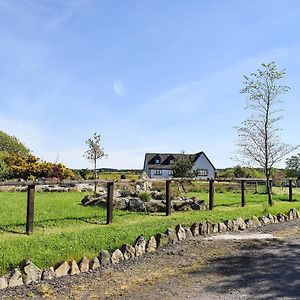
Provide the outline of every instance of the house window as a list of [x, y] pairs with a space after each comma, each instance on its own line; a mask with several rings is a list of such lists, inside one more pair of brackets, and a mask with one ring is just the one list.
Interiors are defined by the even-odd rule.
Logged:
[[155, 160], [155, 164], [160, 164], [160, 159], [158, 158], [156, 159]]
[[200, 169], [199, 172], [199, 176], [208, 176], [208, 170], [206, 169]]
[[174, 162], [174, 159], [170, 159], [169, 162], [171, 164], [175, 163]]
[[173, 175], [173, 170], [169, 170], [169, 175]]
[[162, 175], [162, 170], [160, 169], [158, 169], [154, 171], [154, 175]]

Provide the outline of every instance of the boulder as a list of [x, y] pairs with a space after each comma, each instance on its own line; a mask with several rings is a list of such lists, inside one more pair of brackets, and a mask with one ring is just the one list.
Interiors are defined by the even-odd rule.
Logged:
[[213, 233], [218, 233], [218, 224], [212, 224], [213, 229]]
[[193, 223], [190, 229], [194, 237], [198, 237], [200, 235], [199, 230], [199, 224], [197, 223]]
[[23, 280], [25, 284], [28, 284], [32, 282], [37, 282], [41, 280], [42, 272], [42, 270], [40, 269], [29, 260], [26, 260], [24, 264], [23, 271], [24, 275], [23, 276]]
[[175, 229], [176, 231], [177, 237], [179, 241], [184, 240], [186, 237], [185, 229], [179, 224], [178, 224]]
[[270, 220], [265, 216], [261, 216], [263, 217], [259, 217], [259, 219], [262, 225], [266, 225], [270, 224]]
[[227, 226], [223, 223], [221, 222], [219, 223], [218, 224], [218, 232], [225, 232], [227, 230]]
[[116, 264], [122, 262], [124, 259], [123, 253], [118, 249], [116, 249], [112, 254], [111, 256], [111, 260], [112, 264]]
[[70, 268], [69, 272], [71, 276], [80, 274], [80, 270], [75, 260], [72, 260], [70, 264]]
[[161, 200], [165, 199], [165, 194], [162, 192], [156, 191], [152, 191], [151, 194], [151, 198], [155, 200]]
[[160, 233], [156, 235], [157, 247], [159, 247], [167, 245], [169, 243], [169, 239], [168, 235], [163, 233]]
[[246, 228], [253, 228], [253, 223], [251, 219], [245, 219], [245, 222]]
[[261, 223], [259, 219], [255, 216], [254, 216], [251, 218], [252, 224], [254, 228], [262, 226], [261, 225]]
[[[166, 210], [166, 204], [163, 202], [159, 200], [153, 200], [145, 203], [146, 209], [147, 211], [151, 213], [154, 212], [165, 212]], [[172, 208], [172, 203], [171, 206]]]
[[[97, 206], [102, 206], [105, 204], [103, 203], [104, 201], [106, 206], [105, 198], [106, 200], [106, 196], [104, 195], [97, 194], [93, 194], [91, 195], [85, 195], [83, 199], [81, 200], [81, 204], [84, 206], [94, 206], [99, 205]], [[99, 204], [102, 203], [102, 205]]]
[[100, 268], [100, 262], [98, 258], [96, 257], [94, 257], [90, 262], [89, 267], [92, 271], [93, 270]]
[[191, 207], [191, 201], [173, 201], [173, 206], [175, 211], [192, 211], [193, 209]]
[[137, 257], [143, 255], [145, 252], [146, 244], [146, 240], [145, 242], [144, 235], [143, 237], [142, 235], [138, 237], [134, 245], [135, 251]]
[[207, 233], [207, 223], [205, 222], [201, 223], [199, 225], [199, 233], [200, 235], [204, 235], [204, 237]]
[[145, 204], [140, 198], [136, 197], [134, 198], [130, 198], [128, 202], [128, 209], [129, 211], [140, 212], [144, 212], [146, 211], [146, 207]]
[[212, 222], [208, 221], [205, 223], [207, 224], [207, 228], [206, 233], [207, 235], [211, 235], [213, 232], [213, 226]]
[[178, 240], [176, 230], [172, 229], [173, 228], [168, 228], [166, 232], [166, 233], [168, 237], [168, 243], [173, 244], [177, 242]]
[[2, 276], [4, 277], [0, 277], [0, 290], [4, 289], [8, 287], [8, 280], [7, 276]]
[[204, 200], [199, 200], [195, 199], [191, 204], [191, 208], [194, 210], [207, 210], [208, 206], [207, 208], [207, 205]]
[[110, 265], [111, 263], [111, 257], [110, 253], [106, 250], [101, 250], [99, 254], [99, 258], [100, 264], [102, 267], [106, 267]]
[[274, 224], [275, 222], [274, 223], [274, 218], [272, 214], [269, 213], [267, 216], [267, 217], [270, 221], [270, 224]]
[[14, 287], [23, 285], [22, 273], [16, 268], [10, 272], [10, 273], [8, 281], [8, 286], [10, 287]]
[[146, 252], [150, 252], [148, 253], [155, 252], [157, 249], [157, 242], [155, 238], [156, 237], [151, 236], [147, 243], [146, 244]]
[[55, 269], [54, 272], [55, 273], [55, 277], [59, 278], [60, 277], [65, 276], [67, 275], [69, 270], [70, 270], [70, 267], [67, 261], [66, 261], [59, 263]]
[[233, 222], [231, 220], [227, 220], [225, 221], [224, 222], [225, 226], [227, 227], [227, 231], [232, 231], [233, 229]]
[[240, 217], [236, 219], [236, 223], [238, 230], [244, 230], [246, 229], [246, 225], [244, 220]]
[[135, 248], [128, 244], [124, 244], [121, 248], [122, 253], [123, 253], [125, 261], [126, 260], [128, 260], [134, 257], [135, 257]]
[[42, 280], [52, 280], [55, 276], [54, 268], [52, 267], [50, 267], [50, 268], [43, 271], [42, 276]]
[[80, 272], [88, 272], [89, 270], [89, 264], [90, 262], [88, 258], [87, 257], [83, 257], [79, 263], [79, 266]]
[[194, 237], [190, 229], [191, 228], [185, 228], [185, 231], [186, 239], [193, 239]]

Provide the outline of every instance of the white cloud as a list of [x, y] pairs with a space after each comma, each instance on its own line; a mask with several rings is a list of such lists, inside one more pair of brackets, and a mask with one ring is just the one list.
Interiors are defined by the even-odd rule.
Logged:
[[125, 92], [125, 90], [123, 82], [118, 80], [115, 80], [113, 87], [114, 91], [117, 96], [123, 96]]

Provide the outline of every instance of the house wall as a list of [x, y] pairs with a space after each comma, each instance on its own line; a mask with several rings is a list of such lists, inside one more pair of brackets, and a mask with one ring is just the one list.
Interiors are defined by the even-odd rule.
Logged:
[[201, 169], [207, 169], [208, 171], [208, 176], [202, 176], [198, 178], [206, 178], [204, 179], [211, 178], [215, 178], [215, 170], [211, 164], [205, 156], [206, 155], [201, 154], [197, 160], [194, 164], [192, 170]]
[[155, 170], [151, 169], [150, 168], [149, 174], [151, 175], [147, 175], [151, 178], [162, 179], [168, 179], [172, 177], [169, 174], [169, 170], [162, 170], [162, 174], [160, 175], [155, 175]]

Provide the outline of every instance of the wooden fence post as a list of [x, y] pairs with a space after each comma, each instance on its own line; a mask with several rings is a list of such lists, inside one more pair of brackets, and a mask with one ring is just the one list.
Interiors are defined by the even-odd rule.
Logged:
[[113, 211], [113, 195], [114, 183], [112, 182], [108, 182], [107, 185], [107, 219], [106, 224], [110, 224], [112, 223]]
[[244, 207], [245, 205], [245, 180], [241, 180], [241, 206]]
[[290, 178], [289, 183], [289, 201], [292, 202], [293, 194], [293, 182]]
[[215, 180], [211, 179], [209, 181], [209, 210], [213, 210], [214, 206], [214, 181]]
[[27, 210], [26, 229], [26, 234], [29, 235], [33, 232], [34, 216], [34, 205], [35, 189], [35, 185], [31, 184], [33, 185], [28, 185], [27, 198]]
[[171, 180], [166, 180], [166, 216], [170, 216], [171, 214]]

